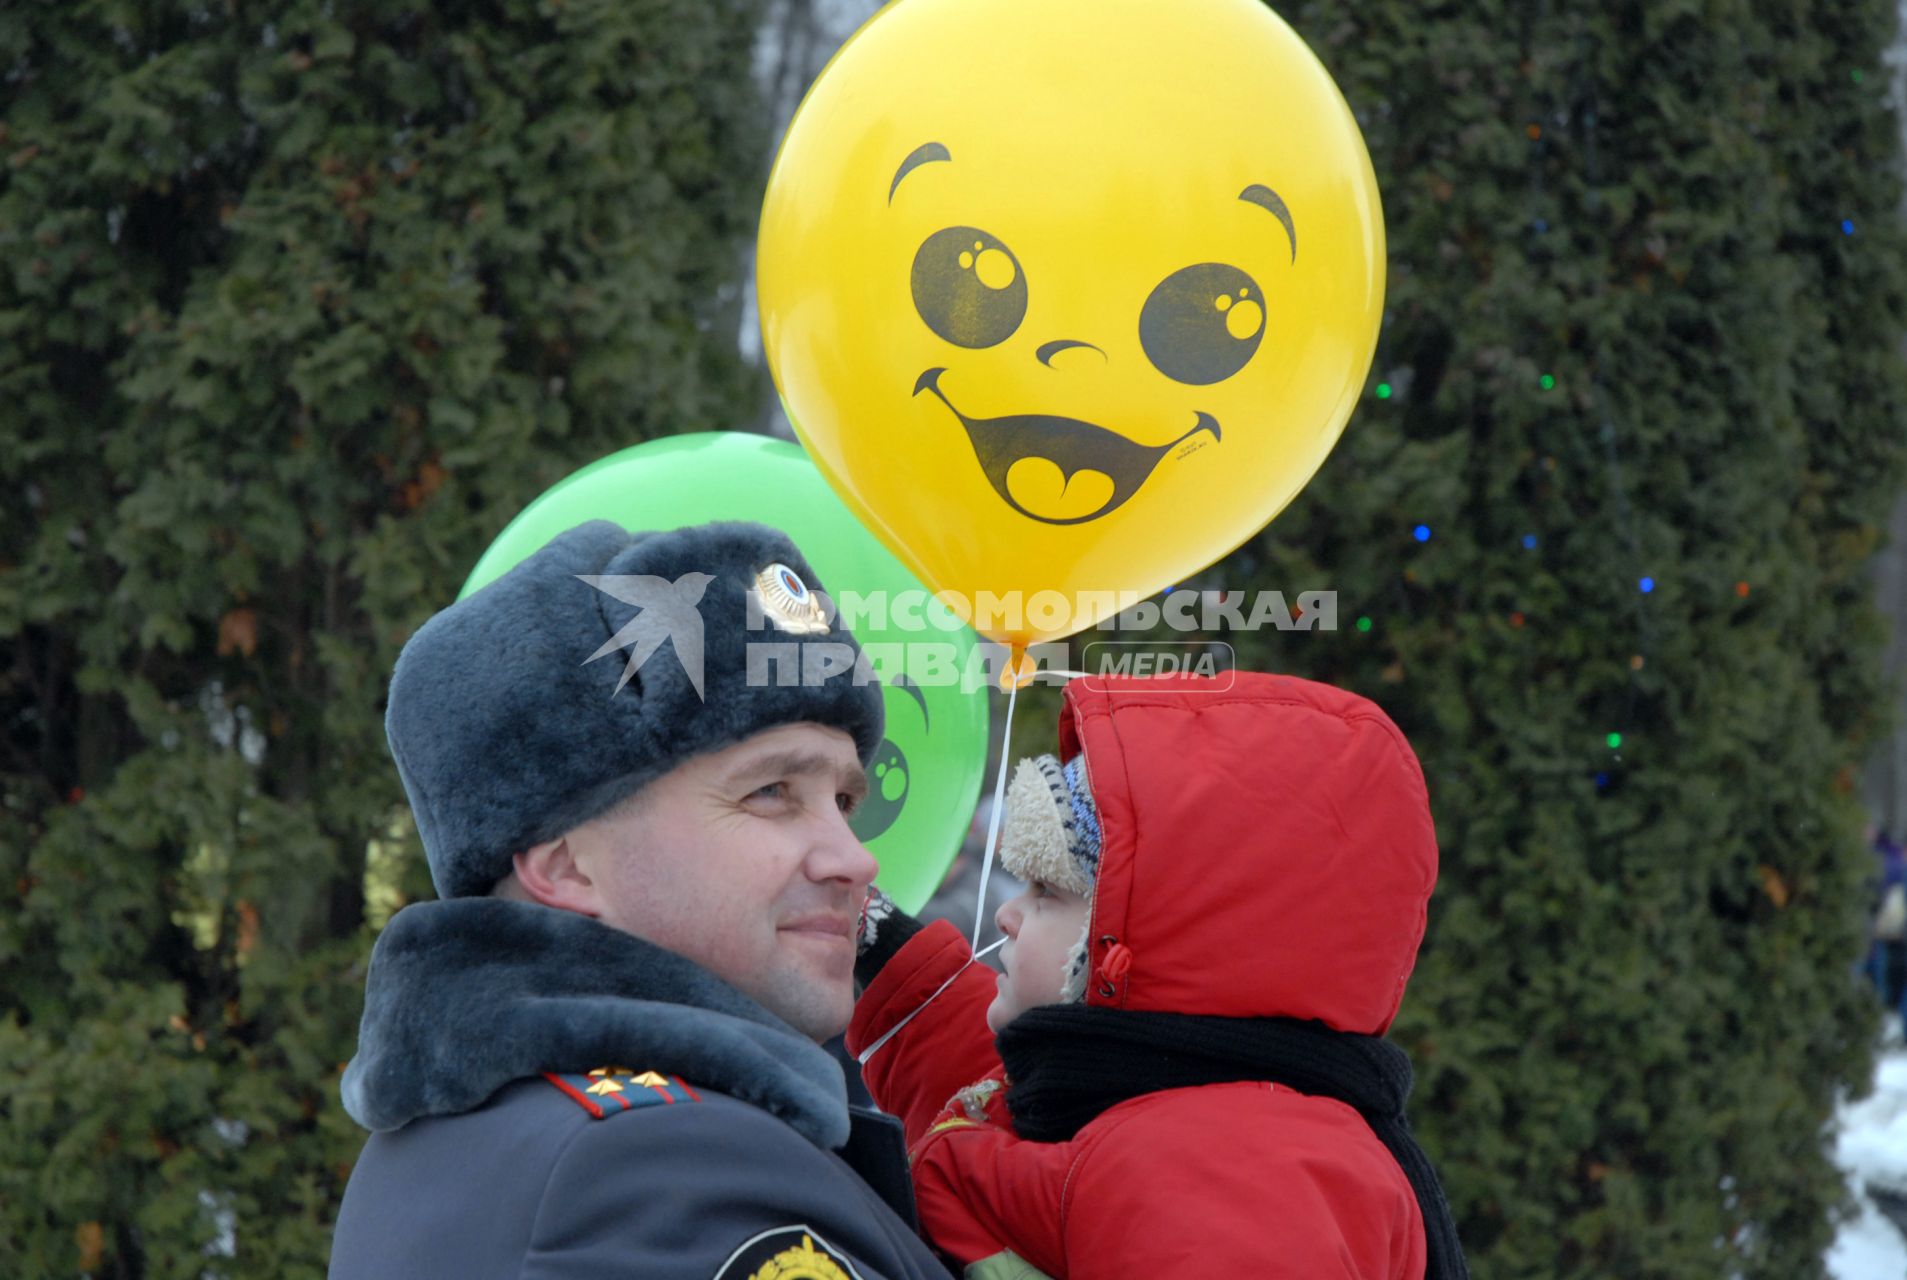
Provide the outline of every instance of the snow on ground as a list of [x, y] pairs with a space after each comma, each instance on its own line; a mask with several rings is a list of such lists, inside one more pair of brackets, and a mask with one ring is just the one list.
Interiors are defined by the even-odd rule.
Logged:
[[1879, 1059], [1875, 1091], [1863, 1101], [1844, 1105], [1839, 1111], [1836, 1158], [1861, 1202], [1861, 1215], [1843, 1226], [1827, 1256], [1828, 1272], [1836, 1280], [1907, 1280], [1907, 1235], [1879, 1207], [1870, 1191], [1879, 1191], [1898, 1204], [1907, 1203], [1907, 1049], [1892, 1047]]

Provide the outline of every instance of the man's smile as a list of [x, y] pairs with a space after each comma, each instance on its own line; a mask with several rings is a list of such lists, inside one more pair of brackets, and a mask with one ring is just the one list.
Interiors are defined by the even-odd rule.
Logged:
[[854, 941], [856, 922], [850, 915], [832, 912], [812, 912], [785, 920], [777, 927], [780, 932], [822, 941], [843, 942], [851, 946]]

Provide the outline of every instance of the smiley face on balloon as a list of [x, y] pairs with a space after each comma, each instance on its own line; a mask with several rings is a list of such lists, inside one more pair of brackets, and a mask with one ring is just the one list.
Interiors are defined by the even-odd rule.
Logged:
[[[940, 384], [949, 369], [935, 366], [920, 373], [913, 393], [931, 392], [963, 426], [981, 469], [1003, 502], [1030, 519], [1058, 525], [1098, 520], [1130, 500], [1168, 452], [1200, 433], [1221, 441], [1222, 421], [1207, 409], [1190, 409], [1192, 425], [1175, 438], [1152, 446], [1105, 425], [1054, 412], [1023, 412], [976, 418], [961, 411]], [[1181, 267], [1157, 283], [1136, 308], [1138, 342], [1152, 374], [1187, 388], [1212, 388], [1242, 373], [1257, 353], [1265, 333], [1266, 293], [1249, 272], [1230, 262], [1202, 262]], [[1028, 312], [1030, 288], [1026, 268], [1005, 241], [981, 228], [957, 225], [936, 230], [920, 244], [909, 277], [914, 308], [922, 324], [953, 347], [972, 352], [996, 347], [1018, 337]], [[1296, 229], [1283, 200], [1265, 184], [1252, 184], [1236, 198], [1265, 209], [1281, 228], [1296, 261]], [[1089, 352], [1110, 363], [1105, 345], [1070, 335], [1036, 343], [1031, 357], [1045, 368], [1071, 351]], [[904, 179], [921, 166], [954, 160], [946, 145], [931, 141], [912, 151], [898, 168], [888, 192], [891, 205]], [[1217, 403], [1220, 392], [1186, 393], [1186, 404]], [[1242, 246], [1236, 257], [1264, 258], [1263, 246]], [[1170, 401], [1170, 386], [1151, 388], [1154, 399]], [[1076, 331], [1097, 334], [1095, 325], [1082, 318]], [[1065, 289], [1067, 281], [1056, 271], [1052, 286]]]
[[[1358, 127], [1329, 76], [1295, 34], [1257, 0], [895, 0], [842, 49], [797, 113], [771, 179], [761, 228], [758, 286], [768, 360], [802, 442], [837, 492], [929, 585], [958, 593], [1155, 591], [1227, 553], [1273, 517], [1317, 470], [1340, 432], [1368, 372], [1383, 298], [1383, 233], [1375, 186]], [[1007, 642], [1053, 638], [1027, 626]]]

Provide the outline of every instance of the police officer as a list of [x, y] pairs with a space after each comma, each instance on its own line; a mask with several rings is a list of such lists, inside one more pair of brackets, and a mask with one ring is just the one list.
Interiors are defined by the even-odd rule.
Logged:
[[850, 1114], [840, 1067], [818, 1044], [843, 1030], [852, 1009], [856, 922], [877, 865], [847, 827], [883, 730], [881, 700], [851, 639], [822, 609], [812, 571], [785, 536], [755, 524], [720, 524], [637, 536], [600, 521], [565, 533], [496, 582], [434, 616], [405, 646], [392, 677], [386, 728], [441, 900], [408, 906], [394, 916], [373, 949], [358, 1051], [343, 1077], [346, 1110], [372, 1133], [350, 1178], [333, 1241], [333, 1280], [517, 1277], [945, 1277], [910, 1227], [912, 1203], [898, 1127], [870, 1113]]

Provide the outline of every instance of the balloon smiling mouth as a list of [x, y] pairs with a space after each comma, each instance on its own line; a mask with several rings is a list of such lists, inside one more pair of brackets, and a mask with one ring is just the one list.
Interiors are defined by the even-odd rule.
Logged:
[[1075, 525], [1098, 519], [1117, 509], [1138, 492], [1167, 453], [1199, 432], [1209, 432], [1215, 442], [1222, 438], [1220, 424], [1210, 413], [1197, 412], [1195, 424], [1180, 437], [1159, 446], [1145, 446], [1104, 427], [1080, 419], [1046, 414], [1023, 414], [981, 419], [969, 418], [952, 403], [938, 385], [945, 368], [931, 368], [919, 375], [913, 395], [929, 390], [961, 421], [988, 482], [1012, 509], [1036, 521], [1056, 525]]

